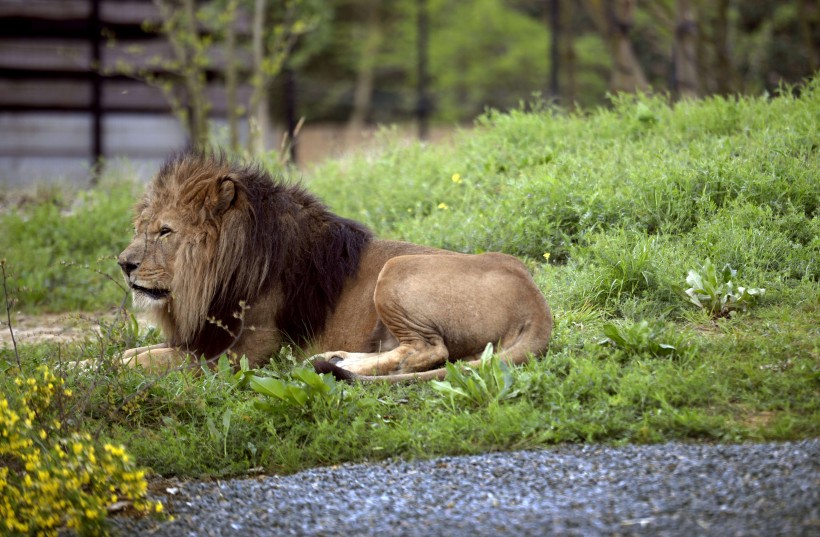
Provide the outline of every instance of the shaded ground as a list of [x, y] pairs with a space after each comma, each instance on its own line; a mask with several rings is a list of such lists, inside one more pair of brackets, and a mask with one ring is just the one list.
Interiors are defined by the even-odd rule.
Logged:
[[429, 461], [347, 465], [309, 470], [293, 475], [206, 482], [167, 483], [159, 497], [176, 520], [164, 522], [115, 518], [115, 525], [123, 535], [187, 536], [262, 535], [383, 536], [463, 536], [624, 535], [682, 536], [700, 535], [775, 536], [820, 536], [820, 440], [793, 443], [728, 445], [671, 444], [651, 446], [562, 446], [551, 449], [444, 458]]

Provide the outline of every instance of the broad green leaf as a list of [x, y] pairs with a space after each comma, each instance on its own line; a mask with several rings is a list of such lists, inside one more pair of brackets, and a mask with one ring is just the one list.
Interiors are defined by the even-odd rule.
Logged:
[[480, 360], [482, 364], [489, 361], [492, 359], [494, 352], [493, 344], [488, 342], [483, 351]]
[[213, 419], [209, 416], [206, 421], [206, 423], [211, 440], [215, 442], [221, 442], [222, 438], [222, 434], [220, 432], [216, 427]]
[[311, 388], [322, 393], [328, 393], [329, 387], [324, 381], [320, 375], [310, 368], [297, 368], [292, 371], [291, 375], [295, 378], [302, 381]]
[[253, 390], [264, 395], [274, 397], [284, 401], [286, 397], [285, 385], [281, 380], [268, 377], [263, 377], [253, 376], [250, 381], [250, 385]]
[[304, 406], [308, 400], [308, 396], [307, 391], [303, 388], [299, 386], [291, 385], [286, 386], [287, 396], [290, 401], [295, 403], [299, 406]]
[[626, 342], [619, 330], [614, 324], [608, 323], [604, 325], [603, 329], [605, 336], [611, 340], [614, 344], [621, 346], [625, 346]]

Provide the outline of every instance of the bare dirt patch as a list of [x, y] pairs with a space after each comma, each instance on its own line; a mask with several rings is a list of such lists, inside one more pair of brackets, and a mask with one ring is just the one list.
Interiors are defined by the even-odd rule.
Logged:
[[[114, 312], [95, 313], [77, 312], [59, 313], [30, 315], [19, 313], [11, 316], [12, 328], [17, 345], [45, 343], [49, 342], [63, 344], [75, 342], [90, 337], [95, 337], [100, 334], [100, 319], [111, 321], [115, 316]], [[0, 325], [0, 348], [9, 348], [13, 346], [11, 331], [4, 315]]]

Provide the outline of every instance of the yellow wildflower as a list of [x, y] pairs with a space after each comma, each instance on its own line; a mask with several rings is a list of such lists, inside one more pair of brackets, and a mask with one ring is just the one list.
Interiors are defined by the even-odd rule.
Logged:
[[438, 204], [438, 209], [447, 210], [448, 208], [448, 207], [444, 202], [442, 202]]
[[547, 261], [548, 261], [550, 257], [550, 253], [548, 252], [547, 252], [543, 254], [544, 259]]
[[457, 184], [461, 184], [463, 181], [460, 175], [461, 174], [456, 173], [452, 175], [452, 181]]

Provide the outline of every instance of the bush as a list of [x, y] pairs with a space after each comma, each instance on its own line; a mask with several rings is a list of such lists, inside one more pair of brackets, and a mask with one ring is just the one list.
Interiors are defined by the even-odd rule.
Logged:
[[19, 392], [0, 396], [0, 508], [0, 527], [4, 535], [56, 535], [63, 526], [88, 534], [103, 534], [108, 506], [121, 501], [129, 501], [139, 513], [162, 512], [162, 503], [146, 501], [147, 484], [144, 470], [139, 469], [122, 446], [99, 442], [86, 433], [67, 433], [59, 419], [61, 409], [72, 396], [71, 390], [65, 389], [63, 379], [57, 377], [44, 366], [40, 366], [32, 377], [20, 376], [14, 380]]

